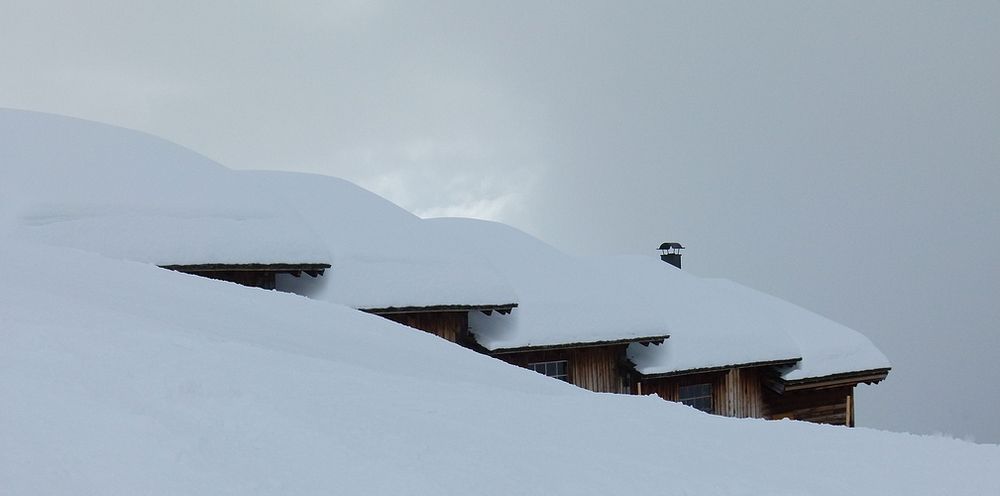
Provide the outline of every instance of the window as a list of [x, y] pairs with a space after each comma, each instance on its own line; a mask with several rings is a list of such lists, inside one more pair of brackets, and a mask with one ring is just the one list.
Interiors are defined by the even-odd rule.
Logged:
[[705, 384], [683, 385], [679, 387], [679, 401], [686, 405], [690, 406], [703, 411], [711, 413], [713, 409], [712, 390], [712, 383], [703, 383]]
[[529, 363], [527, 368], [544, 375], [569, 382], [568, 371], [568, 361], [564, 360], [556, 361]]

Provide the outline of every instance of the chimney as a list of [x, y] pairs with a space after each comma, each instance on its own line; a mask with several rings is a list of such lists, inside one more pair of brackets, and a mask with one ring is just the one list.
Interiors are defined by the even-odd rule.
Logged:
[[681, 267], [681, 255], [680, 250], [685, 248], [680, 243], [674, 242], [665, 242], [660, 245], [659, 249], [661, 252], [661, 260], [670, 264], [680, 269]]

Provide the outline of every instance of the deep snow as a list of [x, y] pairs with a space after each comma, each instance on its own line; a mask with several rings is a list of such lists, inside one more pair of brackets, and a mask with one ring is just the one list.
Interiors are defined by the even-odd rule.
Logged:
[[[150, 263], [221, 262], [271, 261], [364, 260], [365, 244], [336, 243], [335, 231], [300, 217], [292, 206], [256, 197], [262, 190], [205, 158], [140, 133], [76, 120], [22, 112], [0, 111], [0, 271], [6, 278], [0, 290], [0, 494], [603, 494], [950, 494], [1000, 494], [1000, 447], [950, 439], [781, 421], [715, 417], [656, 398], [591, 393], [461, 348], [451, 343], [333, 302], [240, 286], [158, 269]], [[829, 338], [847, 332], [833, 323], [813, 328], [817, 316], [769, 296], [723, 282], [705, 281], [645, 257], [579, 261], [509, 227], [463, 220], [415, 221], [424, 252], [403, 261], [415, 270], [428, 270], [434, 233], [447, 231], [461, 252], [496, 281], [495, 292], [512, 291], [524, 304], [495, 333], [494, 346], [532, 338], [532, 324], [553, 319], [543, 308], [591, 312], [595, 319], [636, 301], [656, 307], [630, 320], [623, 332], [643, 333], [666, 326], [673, 340], [700, 352], [720, 347], [711, 340], [741, 340], [744, 334], [722, 325], [737, 320], [754, 333], [776, 333], [778, 354], [802, 353], [804, 374], [825, 373], [821, 365], [885, 360], [862, 335], [847, 341]], [[364, 197], [366, 193], [334, 180], [314, 183]], [[368, 197], [386, 216], [408, 217]], [[594, 325], [583, 337], [605, 335], [606, 325]], [[545, 286], [544, 273], [572, 287]], [[393, 252], [386, 250], [368, 261], [382, 264]], [[704, 303], [698, 295], [728, 305], [722, 308]], [[523, 275], [507, 266], [524, 260]], [[405, 230], [392, 234], [406, 248]], [[281, 244], [261, 234], [286, 236]], [[482, 320], [476, 330], [490, 339]], [[664, 367], [682, 366], [668, 356]]]
[[1000, 448], [947, 439], [791, 422], [716, 417], [655, 398], [591, 393], [475, 353], [435, 337], [334, 304], [190, 276], [76, 251], [9, 242], [0, 247], [0, 269], [8, 281], [0, 290], [3, 347], [0, 352], [0, 492], [4, 494], [603, 494], [830, 494], [984, 495], [1000, 493]]

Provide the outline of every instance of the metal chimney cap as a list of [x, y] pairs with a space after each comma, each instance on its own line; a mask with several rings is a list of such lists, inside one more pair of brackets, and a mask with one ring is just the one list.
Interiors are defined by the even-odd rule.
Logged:
[[684, 247], [680, 243], [674, 242], [663, 242], [658, 249], [661, 250], [684, 249]]

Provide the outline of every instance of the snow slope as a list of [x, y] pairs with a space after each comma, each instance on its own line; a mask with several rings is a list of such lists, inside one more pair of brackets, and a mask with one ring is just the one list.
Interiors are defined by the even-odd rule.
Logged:
[[330, 303], [189, 276], [74, 250], [21, 243], [7, 232], [0, 248], [0, 268], [6, 281], [0, 294], [0, 494], [167, 494], [395, 494], [518, 494], [881, 495], [1000, 494], [1000, 448], [947, 439], [791, 422], [716, 417], [655, 398], [591, 393], [472, 352], [435, 337]]
[[0, 205], [5, 219], [19, 227], [19, 235], [50, 244], [76, 247], [116, 257], [164, 265], [223, 263], [326, 263], [330, 256], [295, 212], [270, 199], [272, 194], [218, 164], [187, 149], [143, 133], [89, 121], [34, 112], [0, 109]]
[[511, 304], [517, 302], [517, 297], [503, 278], [472, 256], [450, 236], [437, 236], [424, 227], [424, 221], [386, 200], [347, 181], [322, 175], [266, 171], [240, 172], [266, 186], [296, 209], [334, 254], [333, 269], [320, 278], [295, 278], [291, 276], [279, 276], [278, 289], [357, 308], [372, 309], [395, 307], [454, 305], [474, 306]]

